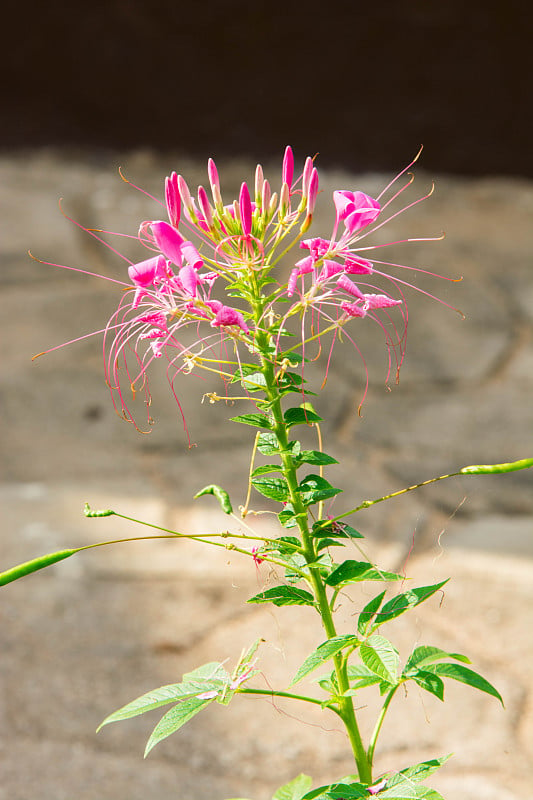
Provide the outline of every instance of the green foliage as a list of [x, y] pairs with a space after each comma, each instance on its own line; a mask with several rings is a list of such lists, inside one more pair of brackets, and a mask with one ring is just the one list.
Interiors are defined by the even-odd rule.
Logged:
[[354, 649], [358, 643], [357, 637], [349, 634], [333, 637], [321, 644], [304, 662], [300, 667], [289, 685], [293, 686], [322, 664], [335, 656], [343, 650], [349, 648]]
[[256, 490], [264, 496], [278, 502], [284, 502], [288, 499], [289, 491], [285, 478], [260, 478], [252, 478], [252, 484]]
[[449, 579], [447, 579], [437, 584], [415, 588], [397, 595], [385, 604], [378, 613], [372, 627], [374, 629], [404, 613], [408, 610], [418, 605], [426, 600], [445, 585]]
[[304, 404], [306, 407], [294, 407], [286, 410], [284, 416], [284, 422], [287, 429], [289, 429], [295, 425], [303, 425], [301, 424], [309, 425], [317, 422], [321, 422], [322, 418], [312, 410], [308, 404]]
[[330, 586], [341, 586], [366, 580], [375, 581], [395, 582], [404, 579], [402, 575], [391, 572], [383, 571], [366, 561], [362, 561], [346, 560], [336, 567], [326, 580], [326, 583]]
[[368, 629], [373, 619], [382, 603], [386, 593], [386, 589], [367, 603], [367, 604], [359, 615], [357, 626], [358, 631], [362, 636], [366, 635]]
[[359, 654], [365, 666], [378, 677], [389, 684], [397, 684], [398, 676], [399, 657], [397, 649], [385, 638], [379, 635], [373, 635], [362, 644], [359, 649]]
[[364, 538], [362, 534], [346, 523], [336, 521], [334, 522], [326, 519], [314, 523], [312, 527], [312, 533], [313, 537], [318, 538], [324, 536], [331, 538]]
[[312, 781], [310, 777], [304, 774], [301, 774], [288, 783], [279, 788], [273, 795], [272, 800], [300, 800], [310, 788]]
[[305, 450], [300, 452], [296, 459], [297, 464], [307, 463], [313, 465], [330, 465], [340, 463], [335, 459], [322, 451], [310, 450]]
[[314, 605], [315, 601], [313, 595], [308, 591], [292, 586], [281, 585], [267, 590], [256, 595], [247, 601], [249, 603], [261, 603], [272, 602], [275, 606], [296, 605]]
[[245, 414], [229, 419], [232, 421], [260, 428], [271, 429], [272, 425], [268, 417], [265, 415], [257, 413], [250, 414]]
[[328, 481], [319, 475], [309, 474], [301, 481], [298, 487], [298, 491], [300, 494], [303, 502], [306, 507], [333, 497], [340, 493], [342, 490], [332, 487]]

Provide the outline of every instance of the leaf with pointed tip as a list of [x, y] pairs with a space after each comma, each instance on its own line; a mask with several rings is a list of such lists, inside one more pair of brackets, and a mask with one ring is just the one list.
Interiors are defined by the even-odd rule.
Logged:
[[297, 458], [298, 464], [306, 463], [314, 465], [330, 465], [340, 463], [336, 459], [321, 451], [311, 450], [302, 450]]
[[313, 536], [320, 539], [323, 535], [332, 538], [365, 538], [357, 530], [345, 523], [338, 522], [332, 522], [326, 519], [314, 523], [312, 528]]
[[325, 582], [331, 586], [335, 586], [363, 581], [367, 580], [392, 582], [403, 579], [403, 576], [396, 573], [384, 571], [366, 561], [346, 560], [334, 569]]
[[242, 386], [246, 391], [253, 392], [263, 390], [266, 388], [266, 381], [265, 377], [262, 372], [254, 372], [244, 377], [243, 376], [240, 380]]
[[284, 421], [287, 428], [297, 425], [304, 424], [309, 425], [317, 422], [321, 422], [322, 418], [315, 412], [309, 408], [295, 407], [286, 410], [284, 417]]
[[281, 465], [267, 464], [269, 465], [262, 465], [254, 469], [251, 474], [252, 478], [265, 474], [276, 472], [281, 472]]
[[371, 671], [390, 684], [395, 684], [397, 681], [397, 673], [399, 662], [398, 650], [385, 638], [379, 635], [373, 635], [362, 644], [359, 649], [359, 653], [362, 661]]
[[460, 664], [450, 663], [437, 663], [432, 665], [428, 665], [427, 670], [437, 675], [442, 678], [450, 678], [463, 683], [493, 696], [501, 702], [502, 706], [504, 706], [503, 700], [499, 692], [484, 678], [476, 672]]
[[356, 637], [348, 634], [344, 634], [330, 639], [321, 644], [304, 662], [298, 670], [290, 685], [294, 685], [319, 666], [326, 661], [332, 658], [346, 648], [351, 647], [355, 647], [358, 642]]
[[393, 619], [426, 600], [446, 584], [448, 579], [437, 584], [414, 588], [395, 596], [382, 607], [372, 627], [375, 629], [384, 623]]
[[408, 677], [413, 680], [422, 688], [435, 696], [442, 701], [444, 700], [444, 684], [441, 678], [431, 672], [420, 669], [412, 669]]
[[144, 757], [146, 757], [156, 744], [171, 735], [212, 702], [214, 698], [206, 699], [200, 699], [196, 697], [191, 697], [179, 703], [169, 710], [155, 727], [147, 743], [145, 750]]
[[306, 794], [302, 800], [332, 800], [332, 798], [345, 798], [348, 800], [358, 800], [358, 798], [365, 798], [369, 797], [366, 787], [362, 784], [357, 782], [350, 783], [336, 783], [319, 787]]
[[258, 414], [248, 414], [240, 415], [236, 417], [230, 419], [230, 421], [239, 422], [237, 423], [245, 424], [260, 428], [265, 428], [269, 430], [272, 428], [271, 423], [268, 417], [265, 415], [257, 413]]
[[257, 491], [267, 498], [280, 502], [284, 502], [287, 500], [289, 493], [288, 485], [284, 478], [256, 478], [252, 480], [252, 484]]
[[309, 790], [312, 784], [312, 778], [302, 773], [296, 777], [296, 778], [279, 788], [273, 795], [272, 800], [300, 800]]
[[307, 591], [294, 586], [287, 586], [281, 585], [267, 590], [256, 595], [247, 601], [249, 603], [263, 603], [270, 602], [279, 607], [287, 605], [314, 605], [314, 598], [312, 594]]
[[380, 682], [381, 678], [377, 675], [364, 664], [350, 664], [347, 669], [348, 678], [353, 689], [358, 689], [373, 685]]
[[304, 505], [308, 506], [333, 497], [343, 491], [334, 487], [325, 479], [321, 475], [309, 474], [303, 478], [298, 487], [298, 491], [300, 492]]
[[386, 590], [375, 597], [367, 604], [359, 615], [357, 624], [358, 632], [362, 635], [366, 635], [367, 630], [374, 616], [377, 612], [386, 594]]
[[400, 779], [408, 779], [415, 782], [419, 782], [425, 780], [438, 770], [451, 756], [449, 753], [448, 755], [438, 758], [431, 759], [403, 769], [397, 774], [392, 776], [388, 782], [391, 787]]
[[437, 647], [424, 645], [415, 648], [409, 657], [406, 663], [403, 674], [408, 675], [410, 670], [415, 667], [422, 668], [428, 665], [447, 658], [453, 658], [464, 663], [471, 663], [469, 659], [465, 656], [457, 653], [451, 653], [443, 650]]
[[259, 434], [257, 445], [257, 449], [264, 455], [274, 455], [279, 453], [279, 445], [276, 434], [269, 432]]

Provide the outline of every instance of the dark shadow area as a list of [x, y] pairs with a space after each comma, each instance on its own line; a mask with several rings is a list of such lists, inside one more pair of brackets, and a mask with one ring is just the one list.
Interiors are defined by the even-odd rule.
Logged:
[[289, 141], [300, 152], [320, 152], [322, 166], [391, 171], [405, 164], [423, 142], [426, 169], [467, 175], [500, 174], [532, 177], [531, 108], [528, 97], [531, 80], [531, 7], [519, 2], [408, 1], [275, 3], [211, 0], [203, 3], [163, 0], [110, 0], [76, 6], [63, 0], [46, 3], [12, 4], [3, 15], [5, 37], [2, 56], [4, 124], [0, 130], [0, 147], [6, 149], [47, 145], [112, 149], [144, 146], [187, 153], [195, 156], [248, 154], [261, 159], [278, 154]]

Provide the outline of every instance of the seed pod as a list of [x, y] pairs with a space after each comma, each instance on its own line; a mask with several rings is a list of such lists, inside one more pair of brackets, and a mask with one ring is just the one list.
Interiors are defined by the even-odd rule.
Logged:
[[78, 552], [79, 548], [67, 549], [63, 550], [27, 561], [12, 568], [0, 573], [0, 587], [14, 581], [26, 575], [49, 566]]

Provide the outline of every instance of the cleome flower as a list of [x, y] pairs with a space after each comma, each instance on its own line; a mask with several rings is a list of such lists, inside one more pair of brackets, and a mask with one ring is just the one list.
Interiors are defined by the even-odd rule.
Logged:
[[[207, 170], [211, 198], [203, 186], [199, 186], [194, 197], [185, 179], [174, 172], [166, 179], [164, 207], [169, 220], [146, 220], [140, 224], [137, 241], [150, 255], [128, 266], [123, 296], [103, 332], [106, 379], [118, 414], [136, 425], [131, 402], [140, 392], [146, 405], [148, 423], [151, 400], [147, 377], [152, 361], [166, 359], [168, 381], [181, 411], [174, 383], [182, 373], [217, 372], [228, 383], [242, 363], [242, 352], [258, 353], [258, 342], [279, 370], [285, 357], [280, 344], [288, 319], [298, 316], [303, 320], [300, 347], [303, 353], [306, 343], [332, 332], [333, 338], [353, 320], [368, 317], [381, 325], [390, 354], [395, 354], [397, 371], [403, 358], [407, 317], [403, 288], [409, 284], [384, 272], [382, 266], [407, 267], [367, 258], [369, 251], [385, 245], [367, 245], [367, 236], [424, 197], [383, 219], [388, 206], [409, 186], [411, 179], [385, 203], [382, 197], [408, 169], [402, 171], [376, 199], [360, 191], [334, 190], [335, 223], [330, 238], [304, 238], [312, 223], [320, 182], [312, 157], [306, 159], [302, 172], [295, 179], [293, 150], [285, 148], [279, 192], [273, 191], [259, 164], [256, 169], [254, 187], [242, 182], [238, 198], [224, 203], [217, 167], [211, 158]], [[303, 252], [284, 283], [271, 272], [296, 244]], [[401, 329], [391, 322], [390, 312], [399, 307]], [[392, 291], [385, 291], [374, 282], [382, 278], [388, 281]], [[309, 336], [303, 324], [310, 313], [313, 333]], [[265, 292], [264, 286], [277, 286]], [[88, 233], [99, 239], [95, 230]]]

